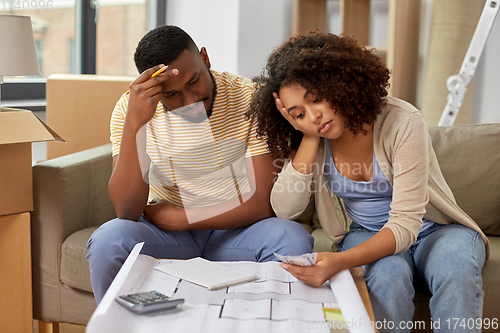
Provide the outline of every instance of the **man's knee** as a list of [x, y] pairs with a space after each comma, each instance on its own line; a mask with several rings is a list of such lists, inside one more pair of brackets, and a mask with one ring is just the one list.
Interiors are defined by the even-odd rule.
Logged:
[[123, 246], [130, 241], [133, 242], [130, 236], [133, 234], [134, 224], [138, 222], [126, 220], [116, 218], [105, 223], [95, 230], [87, 242], [87, 251], [90, 257], [93, 252], [98, 253], [98, 256], [105, 256], [109, 251], [110, 247], [119, 245]]
[[314, 242], [314, 238], [298, 223], [294, 221], [285, 220], [277, 218], [270, 218], [265, 220], [268, 233], [275, 241], [280, 243], [282, 247], [288, 251], [289, 255], [295, 254], [302, 254], [312, 252]]

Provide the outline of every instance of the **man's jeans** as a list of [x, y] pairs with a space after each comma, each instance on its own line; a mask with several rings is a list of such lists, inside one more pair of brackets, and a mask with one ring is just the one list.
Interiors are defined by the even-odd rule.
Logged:
[[299, 255], [312, 252], [314, 239], [299, 223], [275, 218], [269, 218], [255, 223], [247, 227], [227, 230], [198, 230], [167, 232], [163, 231], [141, 217], [138, 222], [121, 219], [114, 219], [104, 224], [95, 231], [87, 243], [87, 260], [89, 264], [92, 287], [96, 301], [99, 303], [124, 262], [135, 245], [141, 242], [145, 242], [141, 253], [157, 258], [174, 259], [187, 259], [199, 256], [212, 261], [253, 261], [262, 262], [279, 260], [274, 256], [274, 252], [285, 255]]
[[[378, 327], [387, 324], [378, 332], [410, 332], [414, 311], [413, 299], [415, 294], [414, 285], [427, 285], [432, 294], [429, 305], [436, 332], [480, 332], [480, 329], [470, 329], [467, 323], [482, 317], [483, 296], [481, 271], [485, 261], [485, 247], [481, 237], [476, 231], [459, 224], [443, 225], [435, 224], [425, 232], [421, 233], [408, 251], [389, 256], [362, 267]], [[363, 242], [376, 233], [353, 223], [348, 234], [340, 245], [341, 252], [349, 249]], [[455, 318], [466, 323], [465, 330], [457, 324]], [[436, 329], [438, 322], [441, 329]]]

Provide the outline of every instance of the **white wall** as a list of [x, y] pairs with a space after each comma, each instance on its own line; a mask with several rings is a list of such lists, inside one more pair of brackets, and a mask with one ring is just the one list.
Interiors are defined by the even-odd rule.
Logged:
[[500, 123], [500, 62], [498, 61], [500, 58], [500, 13], [498, 13], [487, 42], [476, 70], [473, 101], [472, 118], [472, 123]]
[[271, 51], [290, 35], [291, 28], [292, 6], [294, 0], [167, 0], [167, 24], [178, 25], [190, 34], [199, 47], [206, 46], [213, 69], [242, 75], [250, 78], [259, 74], [267, 62], [267, 58]]
[[388, 14], [389, 0], [371, 0], [370, 7], [370, 16], [369, 45], [377, 47], [388, 47], [388, 41], [389, 23]]
[[[167, 0], [167, 23], [180, 26], [191, 35], [199, 47], [203, 46], [207, 48], [213, 69], [230, 72], [250, 77], [260, 74], [271, 51], [290, 35], [293, 4], [293, 0]], [[472, 122], [479, 123], [500, 122], [500, 62], [496, 59], [500, 59], [500, 17], [497, 17], [476, 72], [473, 103]], [[371, 0], [370, 45], [375, 46], [387, 46], [388, 32], [388, 0]], [[434, 0], [420, 0], [422, 5], [420, 54], [418, 66], [419, 70], [417, 98], [417, 107], [420, 101], [424, 77], [432, 11]], [[339, 0], [328, 0], [328, 28], [333, 33], [340, 34]]]
[[228, 71], [234, 73], [238, 73], [238, 47], [240, 22], [239, 13], [239, 9], [240, 1], [230, 0], [167, 0], [166, 19], [167, 24], [176, 25], [180, 27], [188, 33], [193, 39], [199, 48], [206, 47], [213, 70]]
[[239, 49], [238, 66], [238, 74], [251, 78], [256, 75], [260, 74], [266, 63], [269, 55], [273, 50], [290, 36], [293, 2], [289, 0], [240, 0], [240, 11], [239, 15], [240, 21], [239, 39], [238, 44]]

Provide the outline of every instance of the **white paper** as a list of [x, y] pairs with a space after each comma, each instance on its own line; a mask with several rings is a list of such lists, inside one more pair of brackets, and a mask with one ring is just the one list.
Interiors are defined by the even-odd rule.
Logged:
[[258, 278], [256, 274], [242, 271], [214, 262], [209, 261], [202, 258], [198, 257], [192, 259], [174, 262], [169, 265], [158, 266], [156, 269], [163, 272], [199, 285], [212, 290], [223, 288], [232, 285], [240, 283], [252, 281]]
[[[258, 275], [258, 280], [244, 284], [212, 291], [164, 273], [156, 269], [170, 265], [175, 261], [155, 259], [151, 257], [139, 254], [143, 244], [137, 244], [129, 256], [87, 325], [86, 332], [91, 333], [163, 332], [196, 333], [232, 333], [303, 332], [326, 333], [330, 331], [323, 314], [322, 307], [340, 308], [346, 320], [365, 318], [369, 322], [368, 316], [349, 271], [340, 273], [331, 281], [318, 288], [311, 287], [296, 279], [279, 266], [277, 262], [258, 263], [252, 262], [217, 262], [222, 265]], [[174, 298], [184, 298], [186, 302], [175, 309], [142, 315], [132, 313], [118, 304], [114, 299], [117, 295], [134, 293], [155, 290]], [[373, 332], [373, 330], [365, 329], [350, 332]]]
[[317, 254], [316, 252], [312, 253], [308, 253], [301, 255], [295, 256], [291, 256], [281, 255], [277, 253], [274, 253], [275, 256], [285, 263], [300, 266], [314, 266], [316, 262]]
[[348, 323], [357, 324], [355, 325], [351, 325], [350, 332], [369, 333], [373, 333], [374, 331], [369, 318], [368, 314], [360, 296], [351, 274], [348, 270], [343, 270], [330, 279], [330, 286], [336, 298], [337, 299], [342, 300], [340, 308], [343, 316]]

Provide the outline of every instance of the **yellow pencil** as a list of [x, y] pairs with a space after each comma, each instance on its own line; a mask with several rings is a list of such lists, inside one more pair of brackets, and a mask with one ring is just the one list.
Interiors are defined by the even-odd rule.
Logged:
[[166, 70], [168, 66], [164, 66], [166, 67], [163, 67], [158, 70], [154, 73], [152, 74], [150, 78], [153, 78], [158, 75], [162, 73]]

